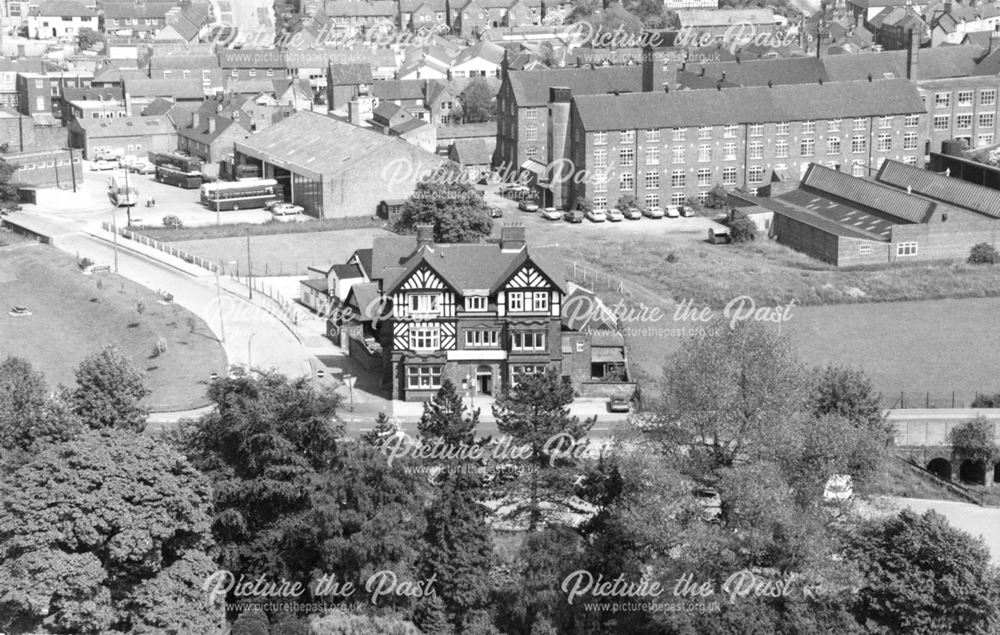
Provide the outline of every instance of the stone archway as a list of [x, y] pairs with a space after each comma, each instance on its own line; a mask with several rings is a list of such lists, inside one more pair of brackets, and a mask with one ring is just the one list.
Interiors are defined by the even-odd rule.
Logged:
[[981, 461], [963, 460], [960, 465], [959, 472], [959, 477], [962, 482], [980, 485], [986, 485], [986, 468], [985, 463]]
[[952, 480], [952, 463], [947, 459], [938, 457], [933, 459], [927, 464], [926, 469], [935, 475], [945, 480]]

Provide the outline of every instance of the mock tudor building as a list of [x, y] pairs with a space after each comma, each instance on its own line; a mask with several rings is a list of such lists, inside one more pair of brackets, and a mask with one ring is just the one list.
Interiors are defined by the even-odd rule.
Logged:
[[[312, 272], [309, 284], [303, 283], [303, 297], [313, 288], [329, 299], [329, 307], [349, 306], [354, 314], [352, 326], [332, 321], [331, 334], [340, 335], [345, 327], [357, 329], [348, 344], [352, 355], [371, 358], [395, 400], [420, 401], [431, 398], [446, 378], [472, 395], [493, 396], [522, 377], [554, 368], [583, 393], [630, 390], [624, 342], [619, 333], [605, 329], [607, 312], [582, 311], [599, 318], [600, 324], [567, 321], [563, 314], [564, 301], [570, 289], [547, 249], [527, 248], [524, 226], [503, 226], [499, 242], [472, 244], [434, 244], [432, 226], [420, 226], [416, 236], [376, 237], [371, 249], [358, 250], [346, 265]], [[592, 337], [590, 328], [603, 327]], [[343, 283], [351, 284], [344, 297]]]

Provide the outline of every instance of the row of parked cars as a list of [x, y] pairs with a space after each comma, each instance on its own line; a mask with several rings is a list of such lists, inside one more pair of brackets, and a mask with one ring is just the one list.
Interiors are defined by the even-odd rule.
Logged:
[[91, 163], [91, 169], [95, 171], [100, 171], [120, 169], [124, 169], [130, 172], [147, 175], [156, 173], [156, 168], [148, 159], [131, 156], [121, 158], [115, 159], [103, 158], [99, 158]]
[[571, 223], [580, 223], [585, 219], [595, 222], [619, 222], [625, 220], [638, 220], [644, 217], [658, 219], [666, 217], [671, 218], [694, 216], [694, 212], [690, 207], [682, 205], [669, 206], [664, 209], [659, 207], [641, 208], [637, 206], [630, 206], [623, 209], [615, 208], [604, 210], [591, 209], [585, 212], [578, 210], [561, 211], [553, 207], [540, 208], [535, 202], [524, 200], [519, 203], [518, 208], [523, 211], [531, 213], [539, 212], [542, 217], [548, 220], [564, 220]]

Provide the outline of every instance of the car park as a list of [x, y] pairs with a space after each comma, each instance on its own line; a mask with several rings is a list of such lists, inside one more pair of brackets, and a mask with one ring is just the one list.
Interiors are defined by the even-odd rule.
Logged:
[[621, 211], [624, 217], [629, 220], [637, 220], [641, 219], [643, 215], [643, 211], [636, 207], [628, 207]]
[[680, 214], [678, 206], [670, 205], [665, 208], [664, 212], [666, 217], [671, 218], [679, 218]]
[[564, 215], [560, 211], [553, 207], [546, 207], [541, 213], [542, 218], [549, 220], [553, 220], [557, 221], [562, 219]]
[[608, 411], [614, 413], [626, 413], [630, 412], [630, 405], [628, 400], [623, 395], [614, 395], [608, 399]]
[[582, 223], [584, 217], [584, 213], [579, 210], [569, 210], [564, 213], [563, 218], [566, 222], [573, 223]]
[[613, 208], [607, 211], [607, 220], [611, 222], [621, 222], [625, 217], [623, 213], [617, 208]]
[[304, 208], [300, 206], [288, 203], [280, 203], [274, 206], [271, 210], [274, 215], [280, 216], [300, 214], [304, 212]]
[[539, 207], [536, 203], [528, 200], [523, 200], [518, 204], [518, 208], [522, 211], [532, 213], [538, 211]]
[[643, 215], [649, 218], [659, 219], [664, 217], [664, 212], [660, 207], [656, 206], [652, 206], [647, 208], [643, 211]]
[[592, 222], [604, 222], [607, 220], [607, 216], [605, 212], [601, 210], [591, 209], [586, 212], [585, 217]]

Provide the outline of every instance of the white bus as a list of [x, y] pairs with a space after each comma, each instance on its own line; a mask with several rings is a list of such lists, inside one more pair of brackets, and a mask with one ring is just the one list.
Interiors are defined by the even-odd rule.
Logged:
[[201, 201], [208, 209], [224, 211], [258, 208], [264, 207], [267, 202], [280, 199], [277, 181], [270, 179], [245, 179], [234, 182], [218, 181], [201, 185]]

